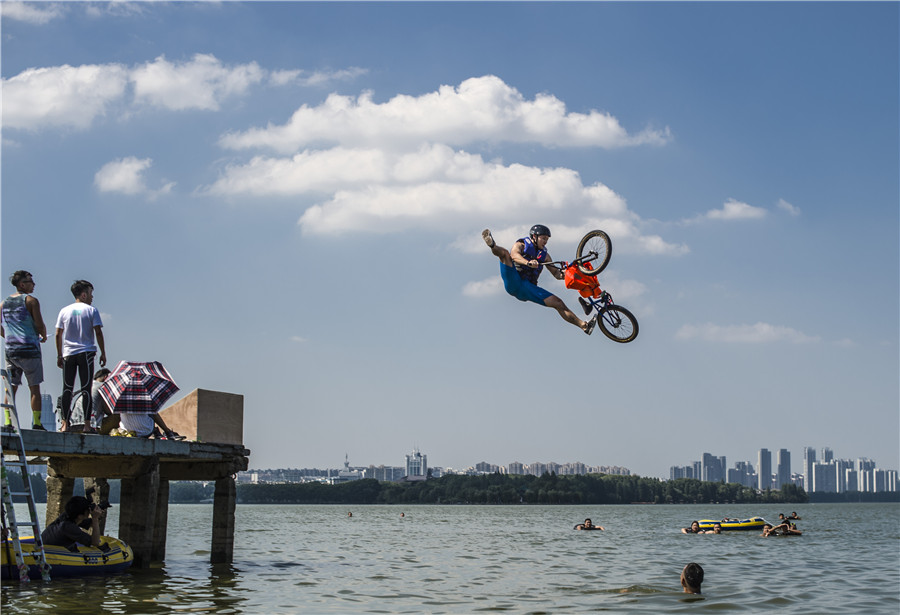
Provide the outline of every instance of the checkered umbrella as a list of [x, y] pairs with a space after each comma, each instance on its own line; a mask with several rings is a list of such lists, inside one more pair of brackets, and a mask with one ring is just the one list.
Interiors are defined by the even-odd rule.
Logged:
[[133, 362], [121, 361], [110, 374], [98, 391], [113, 412], [120, 413], [141, 413], [150, 414], [158, 412], [164, 403], [179, 389], [162, 364], [158, 362]]

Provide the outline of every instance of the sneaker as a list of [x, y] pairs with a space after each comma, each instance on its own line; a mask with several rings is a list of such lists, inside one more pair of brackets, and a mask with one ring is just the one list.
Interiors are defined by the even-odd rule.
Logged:
[[36, 424], [32, 426], [32, 430], [47, 431], [41, 424]]
[[495, 248], [495, 242], [493, 238], [489, 229], [485, 229], [482, 233], [482, 237], [486, 244], [490, 248]]
[[584, 331], [587, 335], [591, 335], [592, 332], [597, 322], [597, 318], [595, 317], [593, 318], [592, 318], [588, 321], [587, 326], [584, 330]]
[[181, 441], [186, 439], [186, 437], [179, 434], [173, 431], [171, 431], [166, 434], [166, 439], [178, 441]]
[[582, 297], [578, 297], [578, 300], [582, 307], [586, 315], [590, 315], [592, 311], [592, 305], [588, 302]]
[[1, 429], [0, 427], [0, 432], [5, 433], [15, 433], [15, 429], [14, 429], [13, 425], [9, 424], [7, 425], [3, 425]]

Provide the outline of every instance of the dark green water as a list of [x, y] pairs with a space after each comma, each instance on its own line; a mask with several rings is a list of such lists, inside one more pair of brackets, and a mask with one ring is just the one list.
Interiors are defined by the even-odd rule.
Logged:
[[[770, 506], [416, 506], [238, 506], [234, 564], [214, 567], [208, 563], [212, 508], [204, 505], [171, 505], [167, 560], [162, 567], [107, 577], [2, 585], [3, 614], [74, 613], [467, 613], [479, 612], [542, 613], [633, 612], [637, 613], [704, 612], [864, 613], [896, 615], [900, 610], [900, 504], [819, 504], [778, 508]], [[761, 515], [771, 520], [795, 510], [800, 514], [803, 537], [761, 538], [756, 532], [715, 535], [682, 535], [678, 529], [694, 519]], [[679, 574], [685, 563], [700, 562], [706, 573], [702, 597], [680, 594]], [[588, 516], [607, 529], [602, 532], [576, 532], [571, 526]], [[107, 526], [113, 535], [118, 521], [113, 513]]]

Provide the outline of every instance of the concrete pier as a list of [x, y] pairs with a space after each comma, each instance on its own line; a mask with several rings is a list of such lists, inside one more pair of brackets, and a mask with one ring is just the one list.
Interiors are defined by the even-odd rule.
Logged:
[[[121, 479], [121, 495], [118, 537], [133, 547], [135, 567], [143, 568], [165, 559], [169, 480], [192, 480], [215, 481], [215, 492], [211, 552], [211, 562], [231, 562], [233, 557], [236, 495], [234, 474], [248, 468], [250, 451], [239, 444], [163, 440], [23, 430], [22, 437], [27, 456], [48, 457], [47, 487], [48, 497], [45, 527], [62, 513], [66, 502], [73, 494], [75, 478]], [[15, 452], [9, 436], [5, 434], [0, 438], [4, 454]]]

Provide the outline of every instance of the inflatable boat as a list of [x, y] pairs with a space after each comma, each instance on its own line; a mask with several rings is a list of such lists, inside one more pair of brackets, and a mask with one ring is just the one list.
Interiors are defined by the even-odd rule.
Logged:
[[715, 523], [719, 524], [722, 531], [745, 530], [757, 530], [761, 531], [766, 521], [761, 517], [753, 517], [746, 519], [731, 519], [717, 520], [705, 519], [699, 520], [700, 530], [712, 530]]
[[[108, 545], [109, 549], [104, 551], [99, 548], [78, 546], [78, 551], [70, 551], [64, 547], [52, 545], [44, 547], [46, 559], [51, 568], [50, 578], [83, 576], [119, 572], [127, 569], [132, 565], [133, 559], [132, 549], [123, 542], [115, 538], [103, 536], [100, 545]], [[11, 539], [5, 539], [0, 550], [0, 574], [3, 580], [18, 580], [19, 576], [13, 545]], [[41, 575], [35, 551], [34, 538], [30, 536], [20, 539], [24, 561], [29, 567], [29, 578], [40, 580]]]

